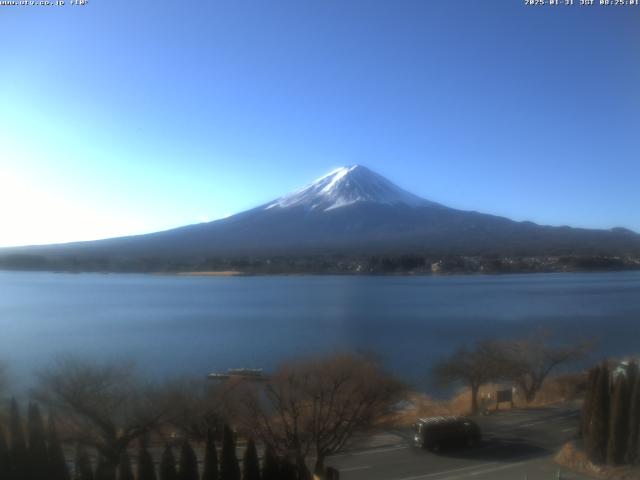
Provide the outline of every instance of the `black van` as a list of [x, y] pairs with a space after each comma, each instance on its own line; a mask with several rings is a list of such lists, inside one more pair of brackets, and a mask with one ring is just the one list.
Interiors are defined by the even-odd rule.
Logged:
[[414, 444], [418, 447], [437, 452], [443, 448], [454, 447], [472, 447], [478, 445], [481, 440], [481, 431], [478, 425], [467, 417], [457, 416], [440, 416], [434, 417], [420, 418], [414, 425]]

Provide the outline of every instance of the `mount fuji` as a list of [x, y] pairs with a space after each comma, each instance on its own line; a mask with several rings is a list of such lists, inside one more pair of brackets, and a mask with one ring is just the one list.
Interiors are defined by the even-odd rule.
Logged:
[[337, 169], [298, 190], [250, 210], [219, 220], [143, 235], [57, 245], [12, 248], [0, 250], [0, 256], [24, 254], [55, 258], [138, 260], [145, 258], [186, 260], [228, 256], [240, 257], [310, 255], [398, 254], [453, 255], [612, 255], [640, 253], [640, 235], [625, 229], [600, 230], [536, 225], [531, 222], [518, 222], [502, 217], [470, 211], [457, 210], [422, 198], [404, 190], [380, 175], [363, 166], [356, 165]]

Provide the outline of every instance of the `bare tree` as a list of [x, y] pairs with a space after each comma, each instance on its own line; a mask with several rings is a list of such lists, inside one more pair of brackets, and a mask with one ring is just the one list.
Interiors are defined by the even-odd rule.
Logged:
[[185, 434], [194, 441], [205, 442], [209, 436], [221, 437], [224, 424], [233, 424], [238, 415], [238, 406], [246, 385], [236, 380], [232, 380], [222, 383], [216, 383], [209, 380], [199, 379], [176, 379], [167, 383], [159, 392], [157, 402], [162, 405], [165, 412], [165, 421]]
[[309, 457], [315, 458], [315, 472], [323, 472], [326, 457], [342, 450], [353, 438], [356, 433], [373, 427], [403, 395], [404, 387], [400, 382], [385, 372], [377, 362], [363, 356], [348, 354], [340, 354], [283, 365], [266, 384], [263, 389], [257, 390], [246, 397], [248, 427], [255, 438], [259, 438], [280, 455], [294, 459], [300, 478], [307, 479], [312, 475], [306, 463]]
[[124, 362], [112, 363], [95, 363], [82, 358], [67, 356], [58, 359], [51, 368], [40, 373], [40, 382], [34, 396], [51, 409], [56, 411], [69, 441], [94, 448], [105, 461], [109, 476], [113, 476], [121, 456], [132, 441], [146, 434], [157, 426], [163, 414], [157, 407], [149, 388], [135, 376], [132, 365]]
[[472, 350], [465, 346], [461, 347], [448, 358], [435, 364], [432, 373], [439, 384], [444, 385], [461, 382], [469, 388], [471, 393], [471, 414], [477, 414], [479, 409], [478, 400], [479, 389], [484, 384], [504, 378], [506, 374], [505, 354], [503, 346], [495, 341], [479, 341]]
[[553, 338], [550, 332], [540, 331], [527, 338], [518, 340], [501, 342], [506, 356], [506, 365], [509, 371], [508, 377], [516, 384], [523, 393], [527, 403], [533, 401], [549, 374], [560, 365], [579, 360], [585, 357], [594, 345], [590, 342], [583, 342], [566, 345], [553, 344]]

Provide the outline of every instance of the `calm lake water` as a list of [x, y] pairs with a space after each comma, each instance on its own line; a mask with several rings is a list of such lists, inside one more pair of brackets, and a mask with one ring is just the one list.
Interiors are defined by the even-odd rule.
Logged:
[[0, 272], [0, 357], [9, 362], [15, 378], [25, 380], [60, 353], [73, 352], [96, 357], [133, 358], [147, 375], [159, 377], [182, 373], [198, 375], [231, 367], [260, 367], [270, 370], [284, 359], [317, 352], [348, 349], [374, 351], [381, 355], [388, 367], [422, 386], [431, 361], [448, 354], [459, 345], [482, 337], [524, 335], [537, 327], [552, 328], [560, 339], [599, 338], [599, 347], [593, 359], [609, 354], [627, 354], [640, 351], [640, 272], [593, 274], [554, 274], [487, 276], [417, 277], [352, 277], [314, 276], [244, 277], [191, 277], [113, 274], [73, 274]]

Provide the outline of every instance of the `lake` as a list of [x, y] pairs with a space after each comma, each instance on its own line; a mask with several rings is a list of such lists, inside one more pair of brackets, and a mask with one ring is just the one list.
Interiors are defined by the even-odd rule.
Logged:
[[270, 371], [283, 359], [336, 350], [360, 350], [378, 353], [390, 369], [423, 387], [431, 362], [452, 352], [457, 346], [482, 338], [523, 336], [539, 327], [553, 329], [558, 339], [573, 341], [582, 338], [598, 338], [599, 345], [591, 360], [640, 351], [640, 272], [589, 274], [548, 274], [485, 276], [413, 277], [324, 276], [193, 277], [126, 274], [74, 274], [34, 272], [0, 272], [0, 357], [9, 363], [15, 380], [25, 383], [34, 371], [47, 366], [58, 353], [73, 352], [94, 357], [135, 359], [144, 373], [155, 378], [180, 374], [201, 375], [232, 367], [260, 367]]

